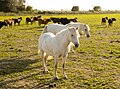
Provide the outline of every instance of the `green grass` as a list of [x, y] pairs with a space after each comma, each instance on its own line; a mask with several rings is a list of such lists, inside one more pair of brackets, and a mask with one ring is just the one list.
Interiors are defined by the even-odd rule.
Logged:
[[[68, 60], [67, 59], [65, 70], [68, 77], [69, 78], [65, 81], [62, 77], [62, 62], [63, 61], [59, 60], [58, 71], [58, 75], [60, 79], [56, 81], [53, 80], [54, 72], [54, 60], [52, 59], [47, 61], [47, 66], [50, 72], [46, 74], [43, 73], [41, 56], [37, 54], [38, 39], [43, 29], [43, 25], [39, 27], [37, 23], [32, 25], [25, 25], [25, 17], [27, 16], [23, 16], [23, 20], [22, 21], [21, 26], [13, 26], [12, 28], [8, 28], [4, 27], [0, 30], [0, 88], [3, 89], [36, 89], [49, 89], [49, 85], [52, 84], [56, 84], [56, 87], [52, 87], [55, 89], [55, 88], [60, 89], [110, 89], [119, 89], [120, 87], [120, 24], [119, 26], [120, 20], [120, 14], [75, 14], [73, 15], [52, 15], [52, 18], [53, 17], [65, 17], [72, 18], [77, 17], [79, 22], [89, 24], [91, 31], [90, 29], [91, 36], [92, 37], [88, 38], [83, 35], [81, 35], [80, 42], [80, 47], [75, 50], [75, 53], [69, 53]], [[106, 16], [118, 18], [116, 22], [115, 22], [113, 27], [101, 28], [99, 27], [101, 22], [101, 18]], [[2, 16], [1, 15], [0, 20], [2, 20], [14, 17], [12, 16]], [[44, 15], [41, 17], [46, 18], [50, 18], [51, 16], [51, 15]], [[19, 17], [20, 16], [17, 16], [13, 18]]]

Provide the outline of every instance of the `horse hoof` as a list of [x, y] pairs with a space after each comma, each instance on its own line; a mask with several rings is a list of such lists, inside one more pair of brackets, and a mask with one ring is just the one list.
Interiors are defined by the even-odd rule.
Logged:
[[63, 78], [67, 80], [69, 78], [65, 75]]
[[52, 87], [56, 87], [56, 86], [55, 82], [54, 84], [49, 84], [49, 87], [54, 88]]
[[59, 78], [58, 77], [54, 77], [54, 80], [58, 80]]
[[45, 71], [42, 72], [44, 73], [49, 73], [49, 71], [47, 70]]
[[49, 87], [53, 88], [54, 86], [51, 84], [49, 84]]

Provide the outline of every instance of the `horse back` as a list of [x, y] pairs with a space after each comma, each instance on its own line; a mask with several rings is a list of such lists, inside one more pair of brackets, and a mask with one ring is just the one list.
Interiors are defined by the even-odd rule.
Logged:
[[51, 33], [56, 34], [62, 30], [66, 28], [66, 25], [56, 24], [49, 24], [47, 27], [47, 32], [53, 32]]

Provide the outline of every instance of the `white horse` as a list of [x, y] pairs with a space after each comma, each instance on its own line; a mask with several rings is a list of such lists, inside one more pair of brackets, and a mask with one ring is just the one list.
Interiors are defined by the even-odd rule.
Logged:
[[[67, 28], [68, 27], [77, 27], [79, 32], [79, 33], [84, 32], [88, 38], [89, 36], [90, 38], [90, 31], [89, 33], [90, 29], [89, 26], [87, 24], [79, 23], [70, 23], [65, 25], [57, 24], [50, 24], [46, 26], [45, 27], [43, 33], [49, 32], [53, 32], [51, 33], [56, 34], [62, 30]], [[70, 50], [68, 50], [74, 52], [72, 42], [69, 46], [69, 47]]]
[[46, 66], [46, 58], [47, 60], [48, 56], [52, 56], [54, 57], [55, 65], [55, 70], [54, 79], [58, 79], [57, 73], [57, 69], [58, 59], [61, 55], [62, 56], [63, 64], [63, 76], [66, 80], [67, 76], [65, 74], [64, 70], [65, 64], [68, 54], [68, 46], [70, 43], [71, 42], [76, 46], [74, 47], [78, 47], [79, 45], [79, 39], [78, 39], [80, 35], [79, 34], [78, 30], [77, 29], [73, 27], [68, 27], [70, 28], [67, 28], [59, 32], [55, 35], [54, 34], [50, 32], [41, 34], [40, 38], [39, 36], [38, 44], [38, 48], [39, 46], [38, 50], [42, 55], [43, 62], [43, 66], [44, 72], [48, 72], [48, 70]]
[[62, 30], [67, 28], [68, 27], [78, 27], [78, 30], [80, 34], [82, 31], [87, 35], [85, 36], [90, 37], [90, 31], [89, 33], [90, 29], [89, 26], [87, 24], [81, 23], [70, 23], [65, 25], [59, 24], [50, 24], [46, 26], [45, 27], [43, 33], [49, 32], [53, 32], [51, 33], [56, 34]]

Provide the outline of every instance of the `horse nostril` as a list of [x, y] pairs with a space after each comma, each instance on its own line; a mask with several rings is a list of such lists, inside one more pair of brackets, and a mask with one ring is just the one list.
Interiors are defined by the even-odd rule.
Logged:
[[91, 35], [87, 35], [88, 39], [90, 36]]
[[76, 49], [79, 45], [80, 44], [75, 44]]

